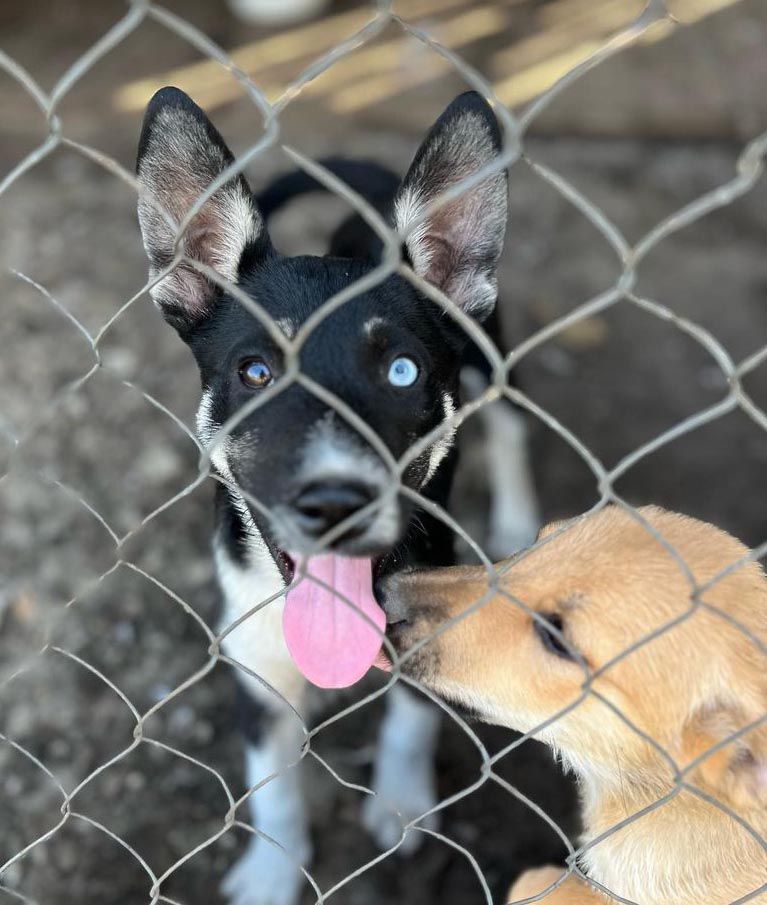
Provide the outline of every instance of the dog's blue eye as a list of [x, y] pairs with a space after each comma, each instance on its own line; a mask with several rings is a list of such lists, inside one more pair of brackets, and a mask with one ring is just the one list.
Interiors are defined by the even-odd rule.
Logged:
[[391, 363], [388, 374], [388, 380], [393, 386], [400, 387], [408, 387], [414, 384], [417, 379], [419, 374], [419, 370], [416, 364], [408, 357], [402, 356], [397, 358]]
[[273, 378], [272, 373], [269, 367], [262, 359], [256, 358], [250, 358], [241, 363], [239, 370], [239, 375], [242, 382], [247, 386], [251, 388], [258, 389], [264, 388], [273, 382]]

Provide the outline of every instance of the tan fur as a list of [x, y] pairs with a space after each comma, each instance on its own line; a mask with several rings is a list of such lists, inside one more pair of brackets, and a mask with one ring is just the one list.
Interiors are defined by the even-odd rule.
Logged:
[[[536, 896], [558, 883], [564, 872], [564, 868], [549, 866], [526, 871], [516, 882], [511, 889], [509, 896], [510, 901], [522, 901]], [[549, 893], [544, 900], [548, 905], [593, 905], [598, 902], [607, 903], [607, 898], [596, 893], [591, 887], [586, 885], [576, 877], [571, 875]]]
[[[497, 593], [490, 592], [485, 568], [462, 567], [397, 576], [387, 591], [408, 620], [392, 632], [398, 649], [403, 652], [451, 618], [464, 616], [430, 642], [403, 667], [440, 693], [477, 710], [490, 721], [534, 734], [551, 746], [580, 779], [585, 844], [664, 797], [670, 800], [617, 830], [583, 853], [578, 864], [587, 875], [626, 899], [648, 905], [725, 905], [759, 888], [767, 879], [767, 856], [763, 847], [731, 816], [689, 790], [677, 791], [672, 766], [640, 732], [660, 745], [681, 770], [700, 757], [683, 781], [731, 809], [762, 838], [767, 837], [767, 723], [755, 728], [715, 752], [712, 747], [762, 718], [767, 711], [767, 658], [753, 637], [767, 643], [767, 582], [759, 563], [745, 562], [713, 584], [699, 598], [719, 612], [701, 606], [669, 630], [641, 645], [642, 639], [688, 613], [695, 602], [691, 582], [676, 559], [632, 514], [611, 506], [571, 524], [545, 528], [535, 548], [508, 564]], [[749, 553], [740, 542], [714, 526], [649, 506], [638, 512], [680, 555], [700, 587]], [[564, 636], [582, 662], [557, 656], [546, 648], [533, 626], [532, 613], [562, 618]], [[607, 897], [573, 875], [544, 899], [553, 903], [605, 903]], [[558, 867], [553, 874], [525, 874], [512, 889], [512, 902], [545, 890], [563, 871]], [[487, 603], [466, 614], [485, 594]], [[537, 728], [557, 714], [562, 714], [546, 728]], [[767, 893], [750, 901], [767, 903]]]

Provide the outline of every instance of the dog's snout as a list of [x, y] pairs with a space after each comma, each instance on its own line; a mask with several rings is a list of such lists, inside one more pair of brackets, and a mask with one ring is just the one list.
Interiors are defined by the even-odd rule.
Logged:
[[319, 537], [374, 500], [376, 494], [372, 488], [363, 483], [351, 482], [316, 482], [303, 486], [292, 502], [298, 516], [302, 530], [309, 536]]
[[377, 601], [384, 611], [386, 615], [388, 625], [408, 622], [408, 608], [406, 595], [402, 592], [400, 575], [395, 573], [378, 578], [374, 584], [374, 593]]

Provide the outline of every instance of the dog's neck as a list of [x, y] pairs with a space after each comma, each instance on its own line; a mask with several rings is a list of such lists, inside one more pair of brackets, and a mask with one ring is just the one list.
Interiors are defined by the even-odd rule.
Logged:
[[[647, 905], [722, 905], [736, 900], [761, 886], [767, 874], [767, 854], [757, 840], [729, 814], [690, 791], [678, 791], [672, 781], [658, 781], [659, 774], [648, 773], [641, 782], [640, 775], [624, 776], [606, 788], [593, 773], [581, 774], [584, 831], [581, 844], [586, 848], [579, 861], [589, 876], [624, 898]], [[767, 815], [756, 806], [751, 812], [737, 814], [764, 839], [767, 829]], [[767, 904], [767, 893], [751, 901]]]

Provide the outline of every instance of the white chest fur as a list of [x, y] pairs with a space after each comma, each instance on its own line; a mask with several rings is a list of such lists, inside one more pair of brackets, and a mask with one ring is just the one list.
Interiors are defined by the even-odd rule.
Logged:
[[218, 541], [214, 545], [214, 555], [218, 577], [223, 596], [223, 610], [219, 625], [224, 653], [244, 669], [239, 669], [238, 676], [246, 685], [253, 695], [275, 706], [280, 706], [280, 700], [269, 688], [273, 688], [293, 706], [300, 710], [305, 685], [305, 681], [294, 665], [286, 646], [282, 626], [285, 583], [265, 544], [254, 541], [251, 543], [246, 565], [241, 565], [233, 560], [225, 548]]

